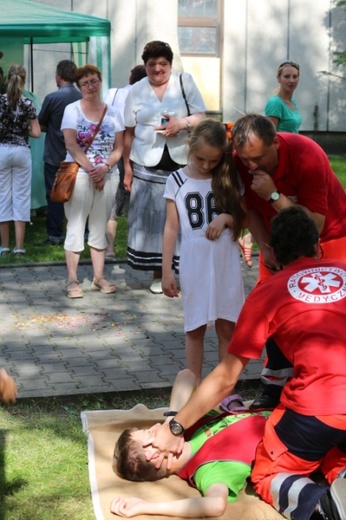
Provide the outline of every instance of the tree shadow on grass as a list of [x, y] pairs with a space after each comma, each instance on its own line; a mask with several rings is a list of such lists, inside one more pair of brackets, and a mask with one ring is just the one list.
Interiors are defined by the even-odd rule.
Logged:
[[0, 430], [0, 520], [6, 520], [6, 496], [14, 495], [14, 494], [29, 483], [25, 480], [20, 478], [16, 478], [9, 482], [8, 483], [6, 479], [5, 462], [5, 456], [6, 438], [7, 430]]

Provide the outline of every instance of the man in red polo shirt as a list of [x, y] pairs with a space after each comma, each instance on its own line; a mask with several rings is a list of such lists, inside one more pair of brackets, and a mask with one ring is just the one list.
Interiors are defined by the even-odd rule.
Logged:
[[[281, 267], [271, 254], [268, 244], [271, 219], [282, 209], [294, 206], [301, 206], [314, 221], [320, 233], [321, 257], [325, 258], [346, 260], [346, 192], [330, 166], [328, 158], [322, 148], [310, 138], [297, 134], [276, 132], [274, 125], [268, 118], [255, 114], [249, 114], [238, 119], [232, 129], [233, 144], [235, 149], [234, 158], [235, 164], [245, 186], [245, 196], [250, 219], [250, 229], [260, 249], [259, 283], [275, 274]], [[265, 385], [263, 394], [253, 403], [252, 408], [264, 407], [274, 408], [278, 403], [283, 385], [292, 374], [291, 365], [281, 353], [273, 340], [269, 339], [267, 343], [267, 360], [261, 379]]]

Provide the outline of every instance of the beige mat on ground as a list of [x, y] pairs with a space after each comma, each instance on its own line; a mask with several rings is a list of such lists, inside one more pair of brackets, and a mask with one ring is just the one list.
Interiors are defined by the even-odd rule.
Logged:
[[[172, 476], [154, 483], [135, 483], [121, 480], [112, 471], [112, 458], [115, 441], [124, 428], [131, 426], [146, 428], [157, 422], [162, 422], [164, 408], [151, 410], [142, 405], [138, 405], [129, 410], [93, 411], [82, 412], [81, 417], [84, 430], [88, 436], [88, 447], [89, 473], [92, 497], [96, 520], [114, 520], [118, 517], [110, 513], [110, 503], [115, 496], [139, 496], [148, 500], [158, 501], [163, 500], [171, 500], [193, 496], [199, 496], [198, 492], [176, 476]], [[255, 496], [251, 486], [247, 486], [242, 492], [237, 502], [228, 505], [226, 513], [222, 516], [222, 520], [279, 520], [283, 518], [275, 510]], [[159, 518], [163, 520], [169, 517], [140, 515], [135, 518], [142, 519]]]

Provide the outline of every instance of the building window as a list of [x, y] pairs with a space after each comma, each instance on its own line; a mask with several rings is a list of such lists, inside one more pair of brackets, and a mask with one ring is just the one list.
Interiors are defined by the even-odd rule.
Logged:
[[178, 34], [180, 50], [182, 55], [209, 56], [219, 56], [220, 50], [220, 22], [221, 0], [178, 0]]

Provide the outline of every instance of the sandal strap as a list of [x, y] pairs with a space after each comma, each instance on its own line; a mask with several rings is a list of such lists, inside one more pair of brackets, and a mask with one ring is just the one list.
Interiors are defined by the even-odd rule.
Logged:
[[[110, 294], [116, 292], [116, 286], [115, 284], [110, 282], [103, 276], [104, 277], [94, 277], [90, 288], [98, 290], [102, 293], [106, 294]], [[99, 282], [103, 282], [102, 284]]]
[[66, 287], [68, 288], [70, 285], [75, 284], [80, 285], [80, 283], [78, 279], [71, 281], [66, 281]]
[[102, 280], [103, 280], [103, 279], [107, 281], [105, 277], [106, 276], [96, 277], [94, 276], [93, 278], [93, 282], [96, 283], [97, 283]]
[[[81, 287], [80, 286], [80, 282], [77, 280], [72, 280], [74, 281], [67, 282], [66, 288], [67, 290], [67, 295], [68, 297], [73, 299], [75, 298], [79, 298], [83, 297], [83, 292]], [[75, 285], [75, 287], [71, 287], [74, 285]]]
[[107, 283], [104, 284], [105, 287], [116, 285], [113, 283], [108, 281], [106, 277], [104, 276], [100, 277], [95, 277], [93, 278], [93, 282], [95, 285], [99, 285], [99, 282], [103, 280]]

